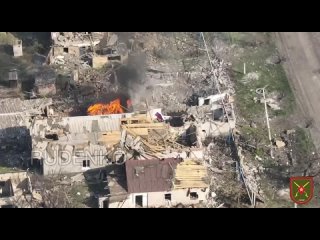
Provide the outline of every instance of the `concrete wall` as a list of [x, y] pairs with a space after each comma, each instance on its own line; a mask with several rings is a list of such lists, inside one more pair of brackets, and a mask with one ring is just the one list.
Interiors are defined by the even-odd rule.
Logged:
[[[94, 153], [86, 152], [79, 154], [73, 152], [73, 153], [65, 149], [62, 151], [58, 151], [57, 153], [53, 152], [53, 156], [51, 152], [51, 154], [47, 154], [48, 152], [45, 152], [47, 155], [39, 159], [43, 159], [43, 175], [55, 175], [65, 173], [78, 173], [87, 171], [91, 169], [99, 168], [107, 166], [107, 160], [104, 156], [104, 153]], [[84, 167], [83, 165], [83, 161], [90, 161], [90, 166]]]
[[[12, 173], [0, 174], [0, 181], [7, 181], [10, 179], [13, 192], [14, 192], [14, 196], [10, 197], [8, 197], [0, 198], [0, 208], [7, 205], [14, 205], [17, 201], [18, 199], [22, 199], [23, 202], [24, 197], [22, 196], [23, 192], [23, 189], [30, 187], [23, 184], [23, 187], [21, 183], [22, 183], [26, 180], [30, 180], [29, 179], [27, 175], [27, 172], [18, 172], [16, 173]], [[30, 181], [29, 184], [31, 185]]]
[[15, 184], [16, 182], [16, 184], [22, 181], [26, 178], [27, 178], [27, 173], [25, 172], [19, 172], [15, 173], [10, 173], [0, 174], [0, 181], [6, 181], [10, 179], [11, 179], [11, 181]]
[[23, 53], [22, 42], [20, 39], [14, 46], [13, 44], [13, 49], [14, 57], [19, 57], [23, 56]]
[[[135, 203], [136, 196], [142, 196], [143, 200], [143, 207], [148, 208], [166, 206], [174, 206], [180, 203], [186, 205], [196, 204], [202, 201], [206, 203], [207, 196], [209, 192], [209, 188], [204, 192], [200, 189], [191, 189], [190, 192], [196, 192], [198, 195], [198, 199], [192, 199], [187, 195], [188, 189], [180, 189], [167, 192], [152, 192], [148, 193], [130, 194], [125, 202], [121, 204], [121, 208], [136, 208], [136, 201]], [[118, 208], [119, 204], [118, 202], [108, 204], [110, 208]], [[165, 199], [165, 194], [171, 194], [171, 201]]]
[[205, 103], [206, 100], [208, 103], [208, 105], [210, 105], [225, 98], [226, 97], [226, 93], [221, 93], [223, 94], [213, 95], [209, 96], [205, 98], [199, 97], [198, 101], [199, 101], [198, 107], [199, 106], [203, 106]]
[[[81, 144], [76, 145], [56, 144], [48, 145], [44, 151], [38, 150], [33, 150], [33, 159], [42, 159], [43, 175], [55, 175], [65, 173], [77, 173], [84, 172], [91, 169], [99, 168], [103, 167], [107, 165], [107, 160], [105, 157], [107, 151], [105, 147], [96, 145], [91, 145], [83, 147]], [[89, 161], [91, 166], [84, 166], [84, 161]]]
[[80, 51], [79, 47], [75, 46], [63, 47], [59, 47], [55, 46], [54, 48], [53, 46], [53, 56], [58, 56], [69, 55], [67, 54], [72, 55], [78, 57], [80, 56]]
[[[58, 160], [48, 159], [44, 159], [43, 168], [43, 175], [53, 175], [73, 173], [78, 173], [87, 171], [91, 169], [99, 168], [103, 167], [107, 165], [107, 160], [100, 157], [73, 157], [71, 161], [67, 161], [61, 158], [56, 159]], [[90, 161], [90, 167], [83, 167], [83, 161], [87, 161], [85, 160]]]
[[98, 69], [101, 68], [106, 64], [109, 62], [108, 57], [106, 56], [93, 56], [92, 63], [93, 66], [91, 67], [96, 68]]
[[[206, 200], [206, 196], [208, 192], [208, 190], [205, 192], [201, 191], [201, 189], [191, 189], [190, 193], [191, 192], [196, 192], [198, 195], [198, 199], [194, 200], [190, 198], [190, 194], [188, 197], [187, 194], [188, 190], [186, 189], [180, 189], [178, 190], [174, 190], [170, 192], [160, 192], [148, 193], [148, 207], [154, 207], [167, 206], [176, 205], [180, 203], [185, 205], [196, 204], [200, 202], [201, 201], [205, 202]], [[171, 202], [165, 199], [165, 194], [171, 194]]]

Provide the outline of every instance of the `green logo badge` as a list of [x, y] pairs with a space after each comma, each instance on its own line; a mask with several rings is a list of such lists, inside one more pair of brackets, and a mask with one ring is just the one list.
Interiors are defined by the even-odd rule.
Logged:
[[293, 201], [298, 204], [305, 204], [309, 202], [312, 198], [314, 193], [314, 185], [313, 178], [311, 177], [291, 177], [290, 180], [290, 196], [292, 200]]

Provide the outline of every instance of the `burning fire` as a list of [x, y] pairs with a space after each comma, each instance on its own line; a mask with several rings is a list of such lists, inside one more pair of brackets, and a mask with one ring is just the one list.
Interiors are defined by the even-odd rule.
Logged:
[[119, 114], [124, 113], [124, 111], [121, 105], [120, 100], [121, 99], [117, 99], [107, 104], [98, 103], [93, 105], [88, 108], [88, 115], [92, 115], [90, 116], [96, 115], [100, 115], [115, 114]]

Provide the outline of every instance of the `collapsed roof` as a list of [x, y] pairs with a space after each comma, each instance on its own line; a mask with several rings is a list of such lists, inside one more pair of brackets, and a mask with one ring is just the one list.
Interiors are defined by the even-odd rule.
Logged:
[[94, 46], [100, 43], [100, 41], [104, 36], [104, 32], [51, 32], [51, 35], [54, 45], [58, 46], [67, 47], [69, 46], [84, 47]]
[[10, 133], [10, 129], [18, 127], [27, 127], [31, 125], [28, 117], [39, 115], [43, 114], [46, 107], [52, 105], [52, 99], [44, 99], [22, 100], [18, 98], [13, 99], [0, 99], [0, 137]]

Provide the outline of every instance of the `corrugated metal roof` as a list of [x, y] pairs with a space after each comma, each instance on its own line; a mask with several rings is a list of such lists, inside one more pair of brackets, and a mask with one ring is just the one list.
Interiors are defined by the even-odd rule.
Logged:
[[120, 131], [121, 118], [130, 116], [133, 114], [114, 114], [116, 115], [93, 116], [68, 117], [60, 118], [52, 118], [41, 120], [37, 120], [35, 121], [31, 130], [32, 134], [35, 136], [41, 135], [41, 131], [52, 129], [63, 129], [71, 134], [82, 134], [103, 132]]
[[63, 125], [68, 125], [69, 127], [69, 131], [72, 133], [79, 133], [94, 132], [119, 131], [120, 129], [120, 119], [105, 119], [93, 118], [95, 117], [89, 118], [75, 117], [73, 118], [67, 118], [63, 119]]
[[16, 113], [23, 113], [27, 111], [30, 111], [36, 108], [43, 106], [51, 105], [52, 103], [52, 99], [38, 99], [26, 100], [22, 100], [18, 98], [12, 98], [7, 99], [0, 99], [0, 117], [1, 115], [1, 114]]
[[97, 132], [101, 132], [120, 131], [120, 123], [121, 118], [125, 117], [129, 117], [133, 114], [113, 114], [115, 115], [101, 116], [92, 116], [72, 117], [63, 118], [61, 123], [65, 126], [69, 125], [68, 126], [70, 133], [76, 133]]
[[21, 133], [21, 131], [25, 131], [25, 129], [19, 127], [29, 127], [29, 120], [28, 116], [30, 112], [35, 113], [34, 110], [52, 104], [52, 99], [42, 99], [26, 100], [24, 101], [15, 97], [14, 99], [1, 99], [0, 102], [0, 136], [5, 136], [7, 135]]
[[21, 115], [12, 115], [8, 116], [0, 116], [0, 138], [6, 136], [13, 136], [17, 134], [19, 134], [19, 135], [26, 132], [27, 131], [26, 127], [27, 123], [25, 117]]

